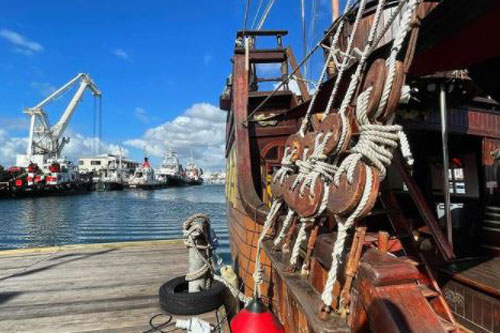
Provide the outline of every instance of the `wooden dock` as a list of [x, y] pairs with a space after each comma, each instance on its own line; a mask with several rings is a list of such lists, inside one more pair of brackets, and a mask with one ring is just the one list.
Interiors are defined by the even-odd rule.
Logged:
[[[65, 332], [107, 333], [142, 332], [150, 329], [149, 321], [152, 316], [162, 312], [158, 304], [158, 289], [165, 282], [173, 277], [185, 274], [187, 269], [187, 250], [180, 239], [171, 241], [158, 241], [80, 245], [33, 249], [0, 251], [0, 332], [48, 332], [52, 333]], [[201, 317], [215, 324], [215, 312]], [[161, 324], [163, 318], [157, 318]]]

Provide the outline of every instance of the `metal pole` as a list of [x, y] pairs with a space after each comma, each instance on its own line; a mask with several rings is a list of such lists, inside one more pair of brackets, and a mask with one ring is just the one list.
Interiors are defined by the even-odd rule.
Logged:
[[446, 99], [445, 84], [441, 82], [440, 89], [440, 102], [441, 124], [442, 143], [443, 159], [443, 189], [445, 204], [444, 211], [445, 209], [446, 222], [447, 236], [449, 244], [453, 249], [452, 232], [452, 223], [450, 205], [449, 175], [449, 163], [448, 140], [448, 133], [447, 112]]

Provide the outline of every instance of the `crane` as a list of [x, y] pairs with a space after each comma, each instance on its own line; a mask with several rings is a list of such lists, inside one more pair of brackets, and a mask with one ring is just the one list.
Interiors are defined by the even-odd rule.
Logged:
[[[17, 166], [27, 166], [31, 161], [40, 165], [45, 163], [49, 158], [59, 158], [63, 148], [70, 139], [69, 137], [62, 137], [66, 129], [70, 120], [83, 96], [86, 89], [89, 89], [95, 98], [99, 98], [103, 95], [91, 78], [88, 73], [80, 73], [73, 78], [35, 106], [30, 108], [25, 108], [24, 113], [31, 117], [30, 122], [29, 137], [26, 155], [17, 155]], [[65, 109], [60, 119], [52, 126], [49, 123], [48, 115], [44, 110], [45, 107], [62, 95], [72, 87], [79, 83], [79, 85], [74, 95]]]

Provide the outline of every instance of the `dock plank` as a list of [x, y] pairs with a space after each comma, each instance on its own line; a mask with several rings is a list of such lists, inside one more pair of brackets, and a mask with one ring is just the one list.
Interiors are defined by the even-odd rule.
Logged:
[[[181, 242], [151, 242], [122, 243], [82, 246], [57, 247], [44, 249], [0, 251], [0, 332], [59, 332], [92, 333], [139, 332], [149, 329], [149, 320], [152, 316], [161, 312], [158, 303], [158, 289], [167, 280], [186, 273], [187, 267], [187, 250]], [[200, 316], [215, 324], [215, 315], [213, 313]]]

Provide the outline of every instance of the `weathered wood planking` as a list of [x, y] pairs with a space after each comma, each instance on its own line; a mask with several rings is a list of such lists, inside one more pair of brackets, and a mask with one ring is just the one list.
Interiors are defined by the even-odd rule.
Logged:
[[[0, 333], [15, 332], [80, 332], [107, 333], [142, 332], [149, 329], [149, 319], [154, 315], [162, 312], [158, 304], [158, 289], [165, 282], [173, 277], [185, 274], [188, 266], [186, 249], [181, 240], [176, 241], [160, 241], [71, 246], [26, 250], [0, 251]], [[212, 312], [201, 317], [215, 323], [215, 316]]]

